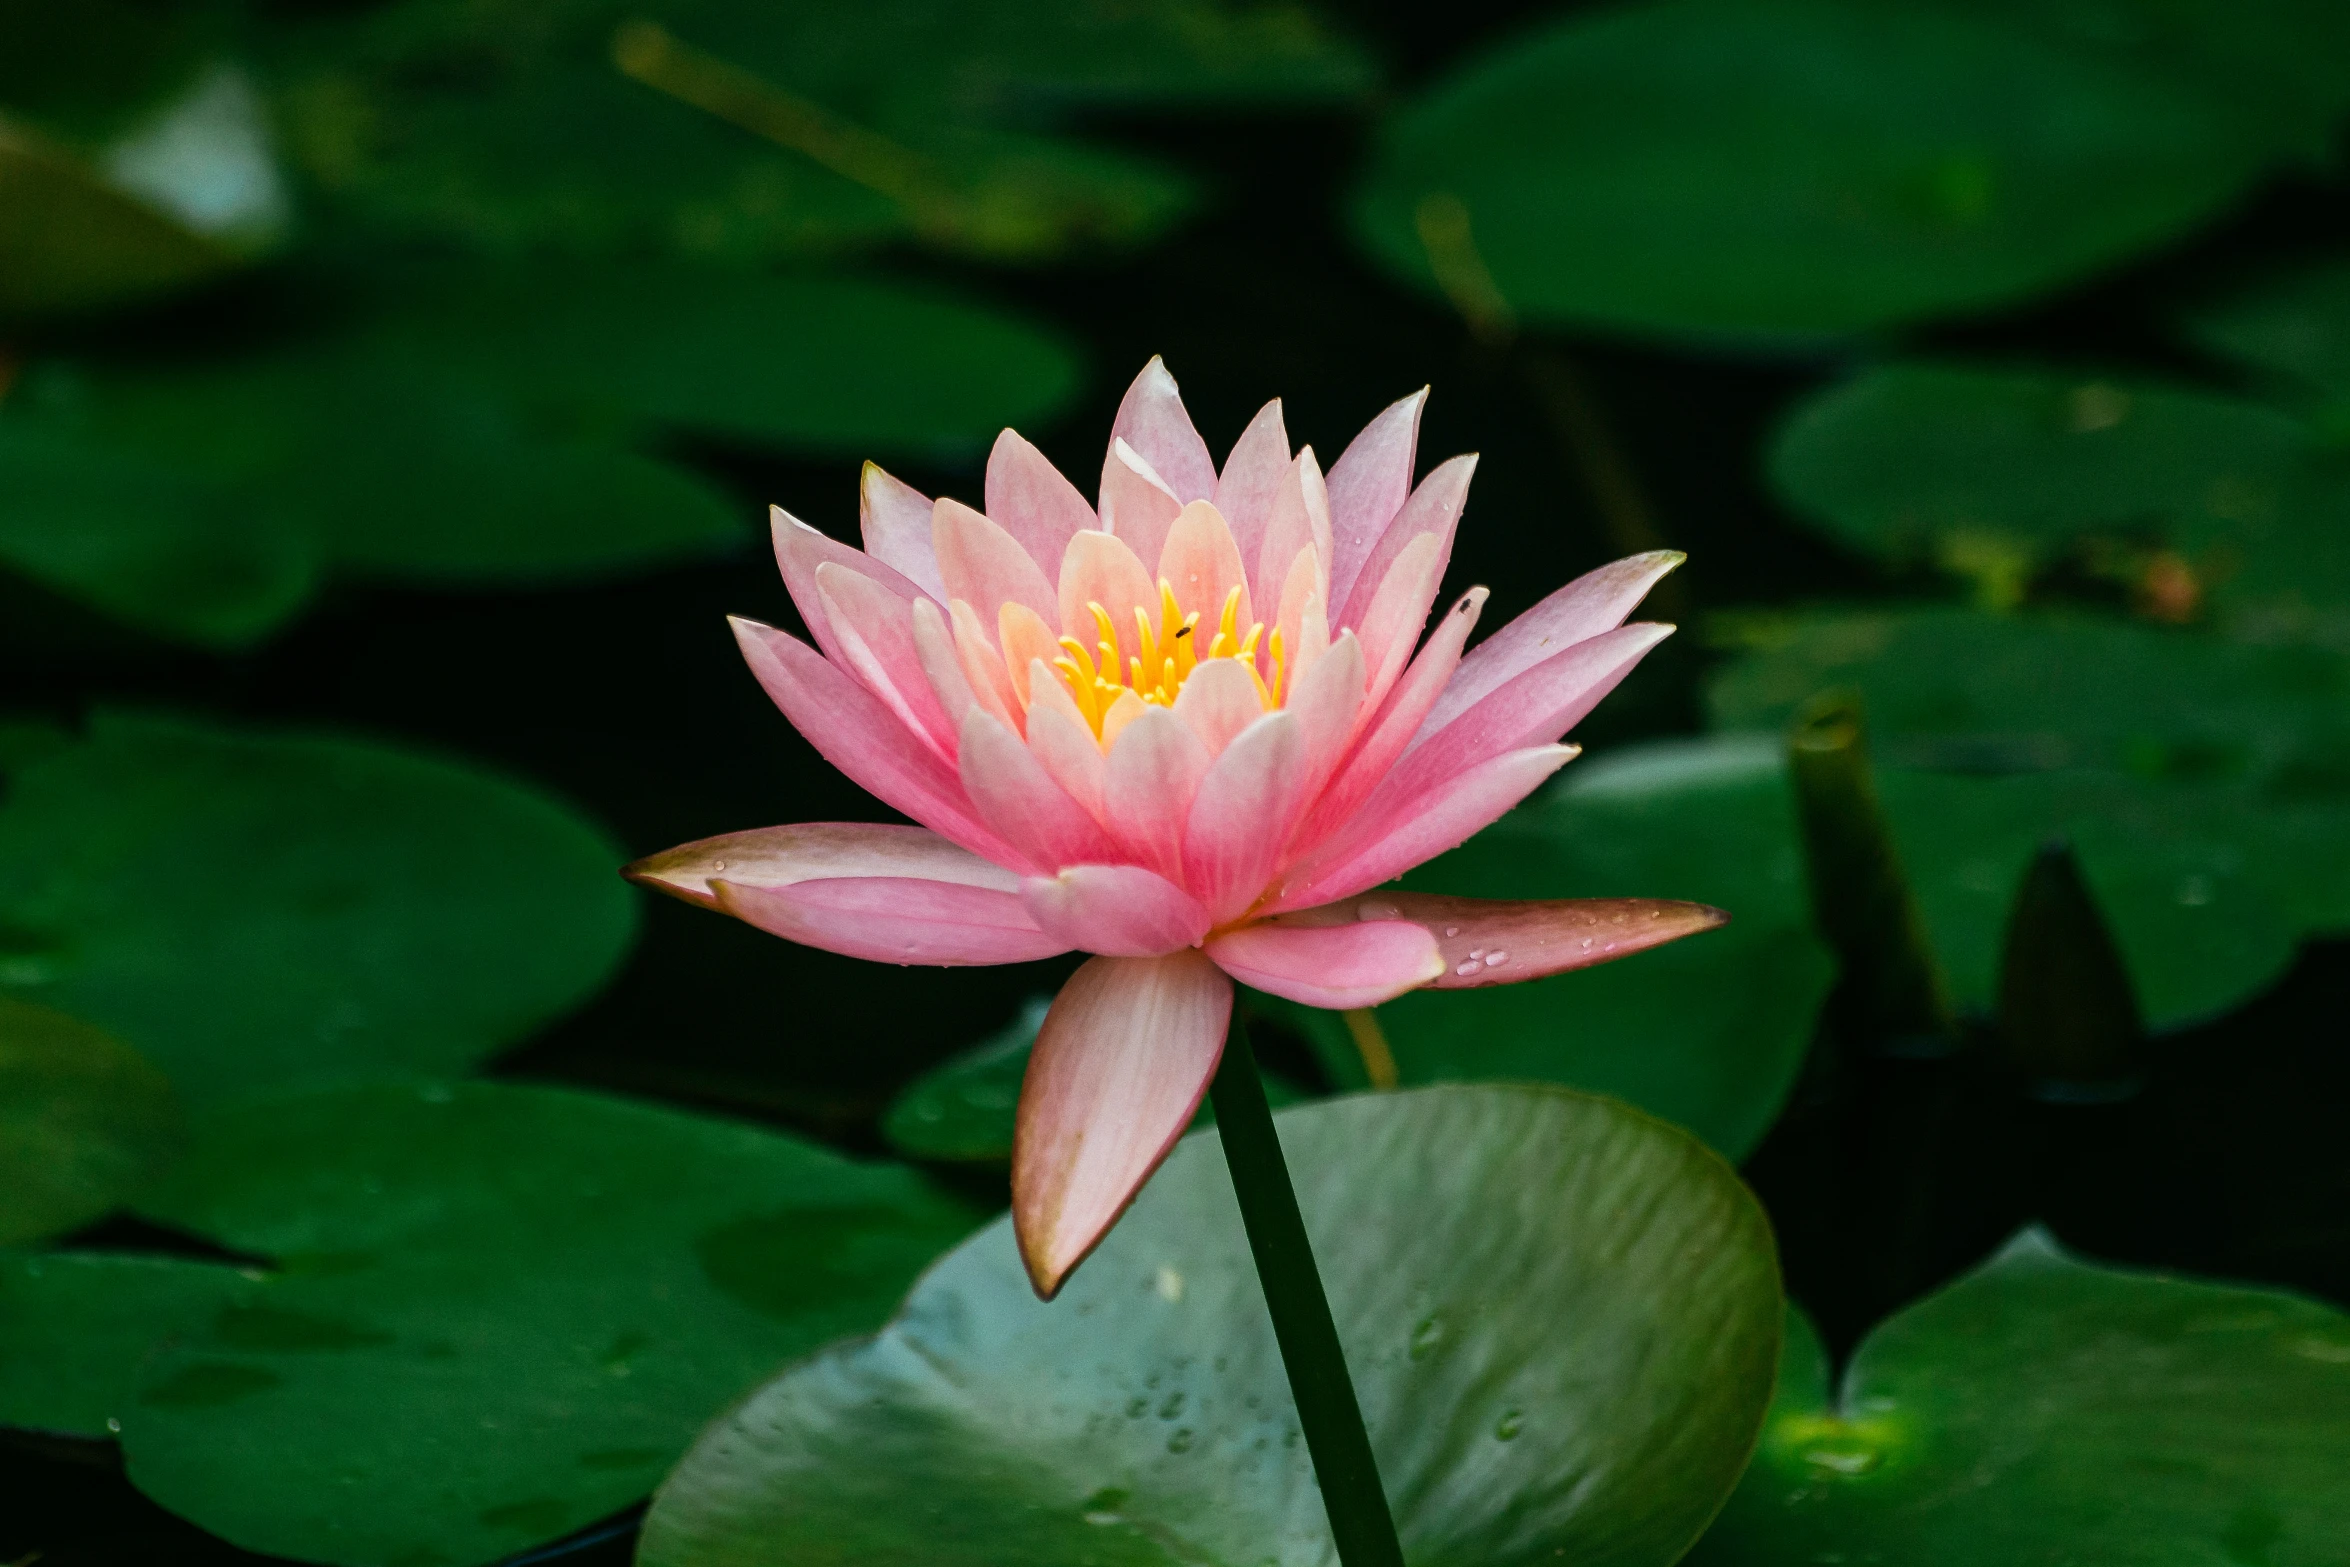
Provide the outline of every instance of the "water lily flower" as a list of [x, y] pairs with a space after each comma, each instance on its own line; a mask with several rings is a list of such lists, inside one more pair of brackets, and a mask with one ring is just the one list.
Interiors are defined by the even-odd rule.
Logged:
[[1582, 576], [1469, 650], [1486, 589], [1474, 588], [1447, 608], [1423, 641], [1476, 460], [1457, 456], [1412, 484], [1422, 391], [1393, 404], [1360, 433], [1325, 476], [1310, 446], [1292, 453], [1277, 400], [1256, 415], [1219, 469], [1156, 358], [1120, 405], [1095, 505], [1016, 432], [1003, 432], [986, 466], [984, 508], [923, 496], [870, 464], [862, 481], [862, 552], [775, 510], [773, 538], [783, 577], [815, 645], [749, 619], [731, 623], [753, 673], [788, 718], [832, 765], [919, 826], [824, 823], [763, 828], [688, 844], [630, 866], [634, 879], [799, 943], [897, 965], [998, 964], [1091, 953], [1058, 994], [1038, 1036], [1019, 1104], [1013, 1171], [1015, 1227], [1031, 1281], [1048, 1298], [1109, 1228], [1192, 1119], [1224, 1050], [1235, 981], [1318, 1008], [1367, 1008], [1419, 987], [1460, 988], [1527, 980], [1621, 956], [1720, 922], [1718, 910], [1654, 900], [1479, 901], [1383, 888], [1503, 815], [1578, 752], [1558, 741], [1673, 628], [1622, 622], [1680, 555], [1640, 554]]

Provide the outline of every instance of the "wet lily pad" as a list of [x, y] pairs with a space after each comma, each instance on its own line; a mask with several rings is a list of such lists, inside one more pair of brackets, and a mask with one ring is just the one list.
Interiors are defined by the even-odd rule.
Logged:
[[101, 1441], [116, 1435], [148, 1358], [175, 1337], [256, 1290], [260, 1274], [219, 1263], [174, 1257], [75, 1250], [0, 1254], [0, 1425]]
[[901, 1167], [865, 1165], [766, 1130], [568, 1090], [480, 1083], [443, 1087], [364, 1086], [271, 1101], [201, 1117], [190, 1158], [143, 1206], [151, 1216], [276, 1263], [277, 1273], [215, 1310], [192, 1316], [152, 1355], [120, 1420], [129, 1477], [154, 1500], [251, 1551], [351, 1567], [487, 1562], [577, 1529], [643, 1496], [716, 1409], [795, 1356], [880, 1323], [924, 1264], [968, 1231], [973, 1216]]
[[84, 1016], [152, 1059], [190, 1101], [216, 1101], [263, 1090], [411, 1072], [431, 1076], [461, 1071], [593, 993], [633, 940], [636, 906], [611, 870], [625, 857], [598, 829], [547, 796], [470, 768], [361, 742], [234, 732], [162, 718], [101, 713], [79, 742], [13, 770], [0, 812], [0, 991]]
[[[1359, 235], [1392, 272], [1443, 289], [1468, 309], [1682, 338], [1797, 343], [2026, 298], [2172, 239], [2234, 199], [2281, 148], [2224, 87], [1979, 14], [1978, 8], [1836, 0], [1666, 0], [1581, 13], [1490, 49], [1422, 94], [1389, 123], [1353, 211]], [[2306, 124], [2293, 130], [2294, 151], [2309, 147]]]
[[183, 1131], [178, 1102], [167, 1079], [143, 1058], [102, 1031], [65, 1014], [0, 996], [0, 1244], [12, 1245], [63, 1232], [99, 1217], [150, 1180], [179, 1153]]
[[[1775, 1261], [1764, 1215], [1727, 1167], [1689, 1136], [1611, 1102], [1552, 1088], [1455, 1085], [1300, 1105], [1277, 1118], [1407, 1552], [1416, 1560], [1530, 1565], [1568, 1559], [1663, 1567], [1678, 1557], [1742, 1466], [1767, 1395], [1780, 1315]], [[704, 1436], [659, 1492], [639, 1549], [646, 1567], [730, 1567], [810, 1558], [863, 1563], [1159, 1563], [1326, 1559], [1327, 1528], [1214, 1133], [1187, 1138], [1056, 1302], [1036, 1301], [1002, 1220], [929, 1272], [895, 1323], [874, 1341], [833, 1349], [758, 1391]]]
[[1956, 1567], [2036, 1561], [2127, 1562], [2142, 1567], [2179, 1567], [2212, 1562], [2323, 1563], [2350, 1531], [2350, 1494], [2340, 1485], [2342, 1453], [2350, 1449], [2350, 1315], [2294, 1295], [2103, 1267], [2067, 1254], [2043, 1231], [2025, 1231], [1981, 1269], [1874, 1329], [1838, 1381], [1801, 1314], [1792, 1314], [1779, 1388], [1753, 1467], [1690, 1561], [1696, 1567], [1763, 1567], [1841, 1559]]

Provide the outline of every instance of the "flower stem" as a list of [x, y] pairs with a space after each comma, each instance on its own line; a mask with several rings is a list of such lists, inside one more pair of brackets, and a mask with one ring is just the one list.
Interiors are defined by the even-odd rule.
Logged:
[[1210, 1090], [1224, 1151], [1342, 1567], [1402, 1567], [1403, 1556], [1329, 1306], [1321, 1284], [1247, 1032], [1236, 1017]]

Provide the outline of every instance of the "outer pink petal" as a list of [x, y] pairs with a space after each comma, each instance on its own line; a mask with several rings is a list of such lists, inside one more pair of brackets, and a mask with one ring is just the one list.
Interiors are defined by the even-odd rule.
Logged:
[[1095, 513], [1072, 484], [1039, 450], [1008, 427], [999, 434], [987, 464], [984, 493], [986, 514], [1022, 544], [1048, 578], [1058, 575], [1062, 553], [1075, 532], [1099, 527]]
[[1235, 738], [1210, 767], [1193, 802], [1184, 833], [1182, 883], [1206, 905], [1218, 924], [1246, 912], [1269, 884], [1300, 805], [1300, 788], [1305, 762], [1303, 729], [1296, 715], [1285, 710], [1268, 713]]
[[1487, 639], [1463, 659], [1458, 672], [1425, 721], [1423, 733], [1433, 733], [1513, 677], [1569, 647], [1618, 626], [1654, 585], [1686, 558], [1678, 552], [1660, 551], [1625, 558], [1597, 569], [1558, 590]]
[[1457, 666], [1462, 648], [1489, 593], [1478, 586], [1456, 601], [1371, 720], [1335, 779], [1321, 792], [1298, 835], [1298, 847], [1309, 848], [1353, 817], [1403, 752]]
[[1217, 476], [1213, 460], [1183, 406], [1176, 382], [1157, 355], [1152, 358], [1126, 392], [1113, 423], [1113, 440], [1125, 440], [1183, 502], [1211, 499], [1215, 492]]
[[913, 878], [1016, 894], [1021, 876], [952, 843], [926, 828], [898, 824], [804, 823], [735, 832], [685, 844], [639, 860], [622, 870], [630, 880], [708, 909], [720, 906], [711, 881], [720, 878], [749, 887], [778, 887], [809, 880], [860, 877]]
[[1357, 629], [1366, 662], [1366, 700], [1373, 705], [1381, 703], [1409, 661], [1440, 585], [1445, 541], [1432, 534], [1421, 534], [1404, 547], [1379, 587]]
[[1447, 971], [1437, 939], [1421, 924], [1404, 921], [1311, 925], [1260, 923], [1239, 928], [1209, 942], [1204, 951], [1224, 972], [1256, 989], [1307, 1005], [1338, 1010], [1373, 1006], [1435, 981]]
[[1014, 537], [984, 515], [950, 498], [941, 498], [934, 507], [933, 534], [941, 575], [950, 598], [971, 603], [984, 621], [993, 619], [1005, 603], [1020, 603], [1050, 622], [1058, 616], [1057, 593], [1036, 562]]
[[1234, 658], [1219, 658], [1201, 662], [1187, 678], [1170, 711], [1197, 735], [1210, 757], [1220, 756], [1236, 736], [1265, 716], [1256, 681], [1242, 662]]
[[1214, 501], [1232, 531], [1242, 559], [1253, 566], [1258, 561], [1262, 538], [1275, 493], [1292, 459], [1279, 398], [1272, 400], [1255, 416], [1234, 446], [1218, 477]]
[[1214, 760], [1193, 730], [1167, 708], [1148, 707], [1121, 730], [1109, 751], [1104, 793], [1107, 823], [1127, 855], [1170, 876], [1182, 876], [1184, 828], [1201, 782]]
[[1419, 421], [1429, 391], [1425, 388], [1389, 406], [1359, 433], [1329, 472], [1329, 494], [1334, 546], [1331, 577], [1331, 603], [1348, 604], [1364, 564], [1403, 505], [1411, 488]]
[[1096, 957], [1080, 968], [1058, 995], [1039, 1034], [1022, 1089], [1012, 1163], [1013, 1218], [1023, 1260], [1038, 1295], [1049, 1299], [1110, 1228], [1187, 1127], [1220, 1060], [1233, 1002], [1230, 982], [1207, 958], [1189, 950], [1153, 958]]
[[1101, 501], [1101, 528], [1124, 541], [1140, 560], [1151, 564], [1159, 559], [1167, 533], [1184, 505], [1168, 483], [1137, 453], [1122, 440], [1116, 440], [1105, 464]]
[[771, 627], [737, 617], [729, 621], [753, 674], [799, 732], [836, 768], [875, 797], [966, 848], [1000, 864], [1024, 863], [972, 808], [955, 773], [858, 682], [797, 639]]
[[959, 757], [962, 782], [976, 813], [1009, 848], [1012, 862], [1030, 873], [1048, 875], [1070, 864], [1110, 862], [1118, 858], [1098, 822], [1051, 777], [1018, 735], [994, 716], [976, 711], [965, 721]]
[[1099, 955], [1136, 957], [1161, 955], [1197, 945], [1211, 927], [1205, 908], [1179, 886], [1152, 871], [1134, 865], [1087, 865], [1068, 867], [1051, 878], [1030, 878], [1023, 884], [1022, 897], [1035, 924], [1069, 946]]
[[1284, 706], [1299, 717], [1305, 754], [1300, 788], [1308, 799], [1318, 793], [1334, 771], [1355, 731], [1364, 702], [1365, 676], [1361, 651], [1353, 632], [1342, 633], [1325, 655], [1312, 664], [1294, 686]]
[[[1442, 953], [1441, 971], [1427, 989], [1477, 988], [1534, 979], [1602, 963], [1725, 924], [1730, 916], [1704, 904], [1654, 899], [1485, 900], [1389, 890], [1376, 890], [1250, 927], [1256, 931], [1359, 930], [1407, 920], [1428, 931]], [[1228, 970], [1252, 985], [1258, 983], [1225, 963]]]
[[778, 567], [796, 607], [817, 647], [828, 657], [838, 659], [841, 651], [817, 592], [815, 573], [820, 564], [833, 563], [874, 581], [893, 594], [908, 601], [927, 596], [921, 587], [887, 564], [839, 542], [791, 516], [779, 507], [771, 507], [771, 536]]
[[1376, 886], [1460, 844], [1505, 813], [1579, 752], [1573, 746], [1542, 746], [1497, 757], [1454, 778], [1411, 804], [1410, 810], [1359, 819], [1284, 875], [1279, 893], [1262, 911], [1270, 915], [1337, 901]]
[[[1331, 523], [1324, 480], [1311, 446], [1301, 448], [1277, 486], [1257, 555], [1252, 583], [1252, 598], [1269, 606], [1281, 604], [1299, 553], [1312, 548], [1318, 576], [1325, 588], [1331, 551]], [[1327, 616], [1329, 602], [1325, 594], [1324, 611]]]
[[746, 923], [794, 942], [855, 958], [908, 965], [943, 966], [987, 965], [1031, 961], [1068, 951], [1068, 944], [1038, 929], [1018, 894], [913, 878], [867, 877], [802, 881], [781, 887], [742, 886], [724, 878], [711, 883], [721, 909]]
[[1435, 534], [1440, 541], [1437, 575], [1441, 582], [1478, 459], [1474, 454], [1454, 457], [1430, 472], [1411, 493], [1358, 572], [1350, 598], [1335, 624], [1357, 626], [1370, 611], [1373, 597], [1403, 550], [1422, 534]]
[[1010, 711], [992, 689], [985, 696], [971, 684], [946, 613], [936, 601], [918, 600], [911, 607], [910, 622], [916, 655], [919, 665], [951, 727], [951, 743], [958, 745], [961, 725], [972, 707], [984, 704], [1008, 721]]
[[933, 500], [887, 474], [875, 463], [867, 462], [862, 471], [860, 490], [861, 531], [866, 554], [903, 574], [925, 593], [943, 603], [946, 597], [932, 541]]
[[916, 735], [947, 761], [953, 761], [960, 717], [950, 718], [926, 674], [914, 631], [912, 609], [916, 603], [937, 611], [936, 603], [923, 598], [910, 604], [869, 579], [828, 561], [817, 568], [816, 579], [819, 597], [841, 649], [841, 659]]

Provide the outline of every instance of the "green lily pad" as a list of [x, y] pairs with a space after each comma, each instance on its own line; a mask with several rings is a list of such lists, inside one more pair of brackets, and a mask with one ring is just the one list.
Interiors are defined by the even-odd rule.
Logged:
[[217, 1101], [262, 1090], [408, 1073], [459, 1073], [594, 992], [619, 962], [634, 936], [635, 904], [612, 870], [625, 856], [596, 828], [546, 796], [472, 769], [375, 745], [319, 738], [244, 734], [161, 718], [99, 714], [81, 742], [14, 770], [0, 812], [0, 990], [85, 1017], [150, 1057], [191, 1101]]
[[178, 1103], [168, 1081], [147, 1061], [100, 1030], [60, 1012], [0, 996], [0, 1244], [11, 1245], [63, 1232], [102, 1215], [148, 1181], [179, 1152], [182, 1130]]
[[[1767, 1399], [1781, 1310], [1768, 1223], [1729, 1169], [1689, 1136], [1611, 1102], [1552, 1088], [1457, 1085], [1299, 1105], [1277, 1119], [1406, 1551], [1414, 1560], [1511, 1566], [1569, 1560], [1663, 1567], [1677, 1558], [1735, 1480]], [[847, 1563], [1250, 1563], [1328, 1559], [1327, 1529], [1215, 1134], [1185, 1139], [1120, 1224], [1052, 1304], [1035, 1300], [1003, 1220], [940, 1262], [877, 1340], [830, 1350], [757, 1392], [705, 1434], [657, 1495], [639, 1549], [644, 1567], [723, 1567], [815, 1559]]]
[[1716, 765], [1703, 756], [1630, 750], [1571, 769], [1557, 787], [1404, 880], [1414, 890], [1497, 898], [1644, 896], [1706, 901], [1732, 914], [1726, 927], [1608, 964], [1522, 984], [1409, 994], [1376, 1010], [1404, 1083], [1491, 1079], [1555, 1082], [1615, 1096], [1691, 1129], [1730, 1159], [1743, 1158], [1775, 1120], [1808, 1050], [1818, 1009], [1833, 979], [1833, 961], [1810, 929], [1788, 784], [1772, 765]]
[[163, 1345], [254, 1292], [261, 1274], [220, 1264], [174, 1257], [82, 1251], [0, 1254], [0, 1425], [102, 1441], [118, 1432], [148, 1357]]
[[1752, 1469], [1689, 1562], [1697, 1567], [1876, 1561], [1938, 1567], [2065, 1561], [2180, 1567], [2214, 1562], [2315, 1565], [2333, 1560], [2350, 1529], [2350, 1493], [2339, 1482], [2350, 1439], [2350, 1315], [2282, 1292], [2165, 1277], [2082, 1262], [2030, 1229], [1979, 1270], [1879, 1326], [1862, 1342], [1839, 1384], [1801, 1314], [1792, 1314], [1780, 1386]]
[[2278, 151], [2222, 92], [1951, 7], [1844, 0], [1665, 0], [1582, 13], [1492, 49], [1425, 92], [1390, 121], [1354, 206], [1355, 228], [1375, 257], [1403, 278], [1440, 287], [1472, 310], [1681, 338], [1796, 343], [2031, 297], [2174, 238], [2232, 201]]
[[189, 1160], [142, 1206], [151, 1216], [276, 1262], [279, 1271], [155, 1352], [120, 1423], [130, 1479], [157, 1502], [250, 1550], [346, 1567], [486, 1562], [575, 1530], [644, 1496], [714, 1411], [789, 1359], [882, 1322], [921, 1267], [968, 1231], [974, 1216], [901, 1167], [859, 1164], [776, 1132], [553, 1087], [477, 1083], [443, 1087], [363, 1086], [253, 1104], [201, 1118]]
[[2189, 315], [2188, 332], [2201, 346], [2264, 372], [2289, 395], [2320, 400], [2319, 423], [2336, 440], [2350, 433], [2350, 264], [2332, 259], [2262, 279]]
[[2005, 608], [2021, 598], [2038, 572], [2066, 561], [2126, 584], [2151, 616], [2184, 621], [2209, 613], [2228, 629], [2268, 642], [2294, 637], [2350, 648], [2350, 466], [2310, 424], [2277, 407], [2186, 387], [2051, 368], [2000, 369], [1940, 364], [1893, 364], [1872, 370], [1800, 407], [1777, 436], [1769, 464], [1772, 483], [1793, 508], [1843, 542], [1892, 564], [1931, 564], [1974, 580], [1986, 605]]

